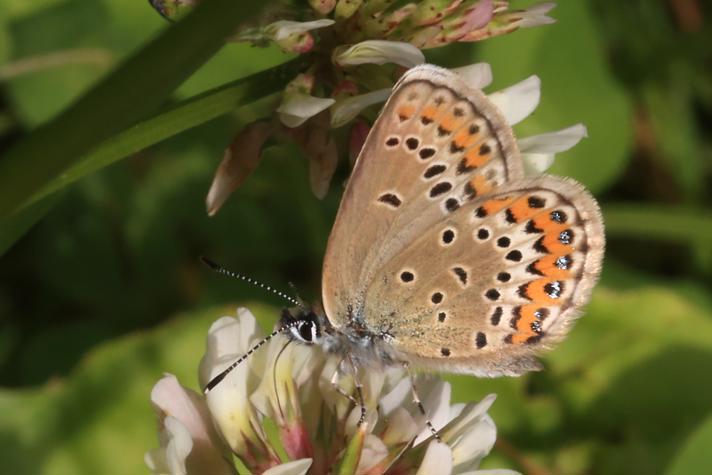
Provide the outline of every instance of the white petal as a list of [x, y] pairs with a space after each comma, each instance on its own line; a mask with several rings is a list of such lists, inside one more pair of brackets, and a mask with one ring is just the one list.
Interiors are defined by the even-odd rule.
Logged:
[[271, 468], [263, 472], [262, 475], [306, 475], [307, 471], [310, 467], [313, 459], [307, 458], [306, 459], [302, 459], [285, 463]]
[[555, 158], [554, 154], [541, 154], [531, 153], [527, 154], [523, 153], [521, 155], [523, 163], [525, 176], [530, 177], [539, 175], [543, 173], [553, 165]]
[[518, 144], [521, 152], [524, 167], [525, 175], [530, 176], [535, 176], [544, 172], [554, 163], [554, 154], [566, 151], [570, 149], [580, 142], [581, 139], [588, 136], [586, 127], [582, 124], [577, 124], [573, 126], [554, 132], [527, 137], [518, 140]]
[[384, 396], [380, 398], [379, 405], [381, 411], [384, 415], [388, 416], [394, 411], [403, 406], [411, 397], [412, 392], [411, 389], [411, 384], [408, 378], [403, 378], [398, 383], [391, 391]]
[[399, 406], [387, 419], [387, 426], [381, 437], [385, 444], [391, 446], [409, 441], [418, 434], [418, 425], [408, 411]]
[[265, 32], [276, 41], [284, 40], [290, 36], [321, 28], [327, 27], [333, 25], [336, 21], [328, 19], [320, 19], [315, 21], [303, 22], [299, 22], [283, 20], [278, 21], [266, 26], [265, 28]]
[[334, 128], [341, 127], [353, 119], [365, 108], [377, 103], [384, 102], [389, 96], [392, 90], [391, 88], [386, 88], [367, 93], [342, 99], [336, 101], [331, 111], [331, 126]]
[[186, 460], [193, 447], [193, 442], [187, 428], [176, 418], [170, 416], [165, 419], [161, 434], [162, 444], [162, 448], [150, 452], [145, 455], [145, 462], [151, 471], [156, 474], [187, 475]]
[[496, 440], [496, 427], [492, 418], [488, 415], [484, 415], [475, 423], [470, 425], [465, 433], [452, 446], [454, 464], [463, 466], [463, 468], [476, 468], [480, 462], [491, 450]]
[[[448, 422], [450, 410], [449, 404], [451, 392], [451, 385], [438, 379], [435, 383], [424, 384], [422, 379], [416, 385], [419, 395], [422, 400], [425, 412], [436, 430], [440, 429]], [[413, 446], [416, 446], [432, 436], [430, 428], [426, 426], [414, 441]], [[423, 398], [422, 390], [429, 388], [429, 390]], [[424, 422], [421, 417], [421, 423]]]
[[201, 387], [205, 386], [211, 378], [220, 372], [231, 363], [225, 363], [243, 355], [264, 336], [253, 315], [247, 308], [237, 308], [237, 318], [226, 316], [219, 319], [212, 324], [208, 332], [206, 344], [206, 352], [200, 363], [199, 372], [199, 379]]
[[466, 82], [470, 86], [477, 89], [483, 89], [491, 83], [493, 78], [491, 67], [488, 63], [478, 63], [454, 69], [452, 71], [460, 75]]
[[211, 426], [207, 408], [202, 398], [195, 392], [181, 386], [176, 377], [172, 375], [166, 375], [155, 384], [151, 392], [151, 402], [159, 414], [178, 419], [194, 438], [209, 440], [210, 436], [209, 430]]
[[407, 68], [411, 68], [425, 62], [425, 58], [422, 52], [416, 47], [409, 43], [383, 40], [368, 40], [356, 44], [349, 47], [345, 50], [335, 55], [334, 62], [340, 66], [351, 66], [363, 64], [380, 64], [393, 63], [398, 64]]
[[283, 102], [276, 110], [282, 123], [289, 128], [294, 128], [300, 126], [308, 119], [328, 108], [335, 103], [335, 100], [330, 98], [319, 98], [304, 94], [297, 93], [284, 98]]
[[556, 6], [556, 2], [544, 2], [527, 8], [522, 14], [522, 18], [518, 24], [519, 28], [526, 28], [555, 23], [555, 19], [548, 16], [547, 13]]
[[[254, 411], [249, 402], [248, 395], [258, 385], [264, 366], [265, 354], [257, 351], [228, 374], [217, 386], [207, 393], [205, 398], [216, 425], [225, 441], [233, 451], [239, 453], [245, 449], [245, 439], [258, 439], [263, 435], [254, 432], [261, 427]], [[209, 330], [206, 353], [200, 365], [200, 379], [203, 386], [212, 378], [229, 366], [263, 338], [253, 315], [247, 309], [239, 308], [238, 318], [224, 317], [216, 321]]]
[[[164, 454], [160, 455], [160, 450], [147, 454], [146, 462], [152, 467], [162, 464], [168, 468], [170, 473], [184, 473], [180, 470], [187, 468], [187, 474], [204, 473], [227, 475], [234, 473], [231, 466], [223, 456], [225, 448], [214, 428], [207, 406], [200, 395], [180, 385], [174, 376], [166, 375], [154, 387], [151, 393], [151, 401], [162, 419], [161, 437]], [[189, 443], [185, 441], [184, 430], [187, 435]]]
[[522, 81], [501, 91], [496, 92], [488, 96], [491, 101], [495, 104], [503, 115], [506, 121], [511, 125], [515, 125], [531, 114], [536, 108], [540, 99], [540, 90], [541, 82], [538, 76], [534, 75]]
[[587, 128], [582, 124], [576, 124], [576, 125], [553, 132], [518, 139], [519, 150], [523, 153], [528, 153], [553, 154], [567, 151], [579, 143], [583, 138], [588, 137]]
[[418, 470], [416, 475], [431, 475], [435, 474], [442, 475], [449, 475], [452, 473], [453, 465], [451, 450], [447, 444], [433, 440], [428, 447], [422, 462]]

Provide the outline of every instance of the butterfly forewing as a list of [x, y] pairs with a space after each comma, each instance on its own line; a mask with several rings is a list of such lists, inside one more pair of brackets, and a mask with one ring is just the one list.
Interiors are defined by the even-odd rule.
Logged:
[[465, 203], [522, 176], [521, 162], [509, 127], [499, 113], [479, 91], [471, 89], [454, 73], [431, 66], [422, 66], [411, 70], [401, 79], [366, 141], [344, 195], [325, 256], [323, 299], [326, 312], [333, 324], [338, 327], [354, 316], [368, 318], [364, 313], [367, 289], [374, 279], [382, 279], [382, 267], [434, 225], [446, 218]]

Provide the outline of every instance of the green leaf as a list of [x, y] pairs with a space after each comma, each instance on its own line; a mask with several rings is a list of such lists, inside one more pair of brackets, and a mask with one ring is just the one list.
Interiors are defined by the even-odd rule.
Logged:
[[43, 216], [53, 207], [60, 197], [55, 195], [37, 201], [31, 204], [22, 210], [9, 216], [0, 218], [0, 257], [21, 237]]
[[244, 22], [261, 11], [266, 3], [238, 2], [231, 0], [216, 0], [202, 3], [182, 21], [172, 26], [130, 58], [115, 71], [95, 86], [78, 101], [49, 123], [41, 127], [10, 149], [0, 162], [0, 216], [6, 216], [23, 204], [32, 195], [97, 145], [155, 111], [169, 96], [173, 90], [222, 46], [225, 37], [234, 30], [239, 22]]
[[536, 73], [542, 80], [541, 102], [534, 114], [515, 127], [520, 137], [556, 130], [581, 122], [588, 127], [589, 137], [570, 151], [558, 155], [550, 173], [575, 177], [595, 193], [605, 189], [620, 175], [627, 163], [632, 140], [631, 125], [631, 108], [622, 88], [615, 81], [608, 68], [604, 47], [598, 34], [588, 1], [557, 2], [557, 7], [550, 14], [558, 20], [555, 24], [524, 30], [483, 42], [478, 50], [477, 60], [488, 62], [492, 65], [494, 80], [492, 91], [508, 86]]
[[289, 62], [235, 81], [180, 102], [166, 111], [139, 123], [105, 141], [90, 153], [84, 156], [64, 173], [53, 180], [30, 199], [31, 203], [59, 190], [89, 174], [186, 130], [204, 123], [232, 111], [241, 106], [255, 101], [267, 95], [280, 91], [284, 86], [299, 70], [304, 63], [300, 58]]
[[665, 471], [666, 475], [691, 475], [708, 473], [710, 467], [712, 467], [712, 451], [709, 450], [712, 445], [712, 417], [709, 417], [699, 425], [699, 426], [686, 441], [682, 449], [678, 452], [669, 468]]

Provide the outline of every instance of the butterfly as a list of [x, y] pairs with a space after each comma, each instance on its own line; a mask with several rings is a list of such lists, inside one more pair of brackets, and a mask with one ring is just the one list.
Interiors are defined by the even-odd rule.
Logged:
[[562, 340], [583, 309], [599, 276], [604, 252], [604, 229], [598, 204], [583, 186], [571, 179], [545, 175], [526, 179], [522, 160], [510, 125], [481, 91], [470, 87], [456, 73], [431, 65], [421, 65], [406, 72], [397, 84], [366, 139], [345, 190], [327, 246], [323, 267], [322, 307], [286, 310], [275, 334], [285, 330], [294, 340], [323, 347], [327, 352], [340, 354], [352, 361], [354, 367], [381, 367], [400, 364], [415, 368], [488, 377], [515, 376], [541, 368], [536, 354]]

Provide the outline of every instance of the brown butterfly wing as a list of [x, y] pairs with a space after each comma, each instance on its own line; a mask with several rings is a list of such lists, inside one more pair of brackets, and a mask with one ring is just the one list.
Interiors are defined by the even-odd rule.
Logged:
[[347, 323], [351, 315], [371, 320], [372, 315], [366, 315], [367, 291], [374, 279], [382, 279], [382, 267], [409, 246], [426, 231], [465, 203], [522, 176], [522, 165], [510, 128], [498, 112], [480, 91], [471, 89], [454, 73], [434, 66], [424, 65], [408, 71], [397, 85], [365, 143], [348, 184], [328, 243], [323, 272], [323, 302], [326, 314], [334, 326], [339, 327]]
[[[414, 365], [486, 376], [514, 375], [537, 368], [536, 351], [561, 339], [588, 299], [600, 272], [604, 243], [601, 215], [594, 199], [576, 182], [549, 176], [512, 182], [493, 193], [468, 202], [424, 232], [401, 252], [383, 265], [377, 278], [372, 280], [366, 293], [366, 313], [369, 324], [377, 328], [389, 328], [393, 336], [392, 344]], [[403, 272], [411, 272], [413, 279], [402, 279]]]

